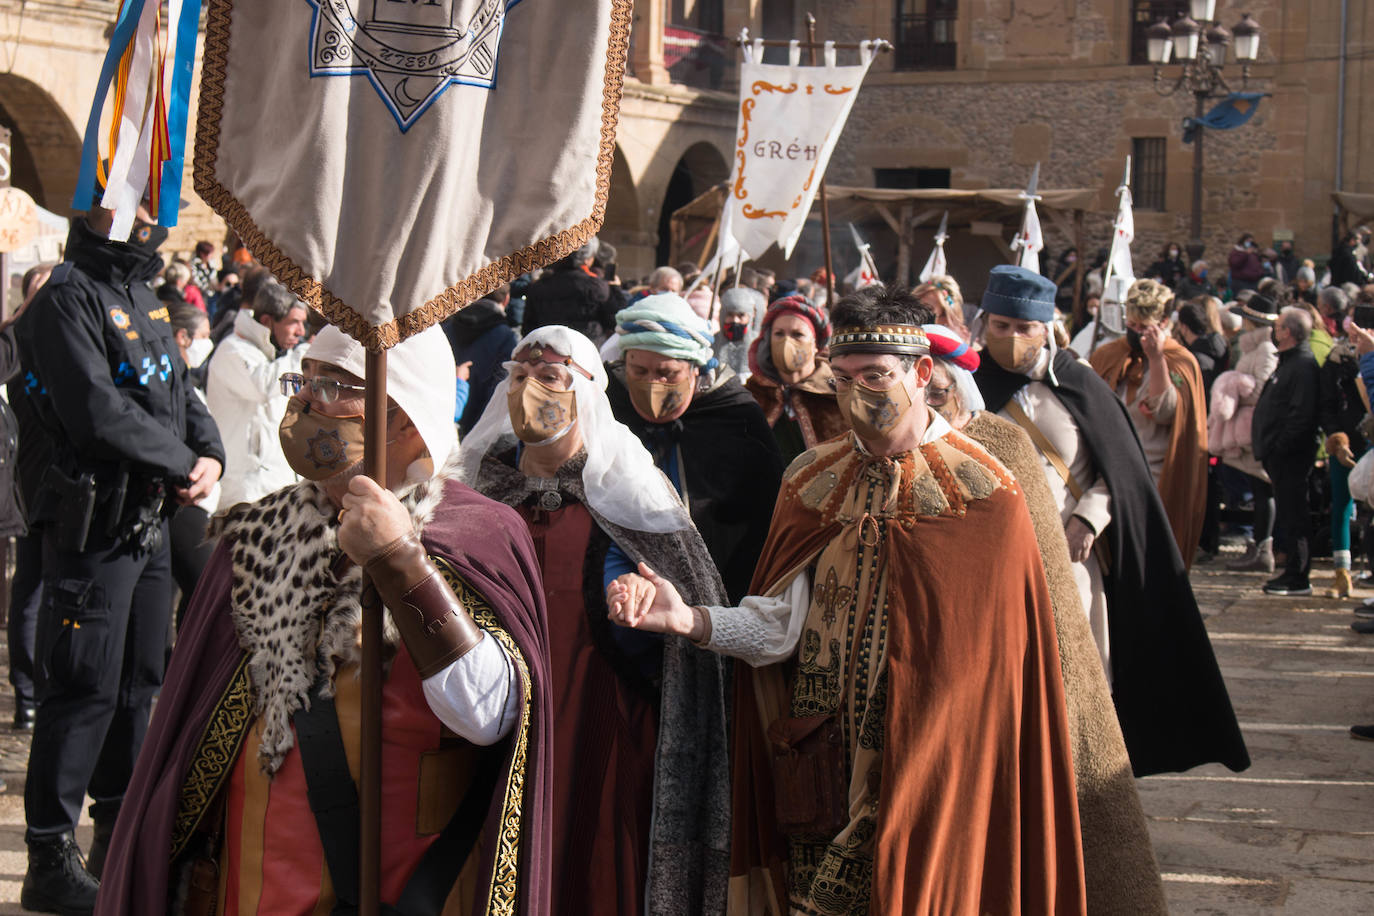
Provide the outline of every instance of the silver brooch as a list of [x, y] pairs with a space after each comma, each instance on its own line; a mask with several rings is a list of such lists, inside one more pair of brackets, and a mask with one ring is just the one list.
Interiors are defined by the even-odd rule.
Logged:
[[560, 509], [563, 501], [561, 494], [556, 490], [546, 490], [540, 494], [539, 499], [540, 506], [543, 510], [551, 512]]

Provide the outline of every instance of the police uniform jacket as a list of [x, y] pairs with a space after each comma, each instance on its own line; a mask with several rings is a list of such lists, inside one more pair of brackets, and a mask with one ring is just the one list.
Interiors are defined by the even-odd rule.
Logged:
[[163, 269], [158, 252], [129, 243], [106, 241], [80, 219], [74, 221], [66, 250], [68, 260], [59, 266], [17, 323], [20, 356], [24, 369], [23, 384], [39, 421], [52, 438], [56, 463], [68, 471], [93, 471], [100, 482], [108, 481], [123, 463], [133, 475], [183, 486], [198, 457], [211, 457], [223, 464], [224, 452], [215, 422], [193, 391], [164, 306], [146, 284]]

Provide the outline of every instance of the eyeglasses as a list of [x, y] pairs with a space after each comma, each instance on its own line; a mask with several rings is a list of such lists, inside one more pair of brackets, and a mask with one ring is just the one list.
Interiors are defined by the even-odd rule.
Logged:
[[897, 370], [889, 370], [881, 372], [875, 370], [862, 373], [856, 379], [835, 375], [826, 381], [833, 392], [849, 391], [857, 381], [863, 387], [878, 391], [890, 390], [898, 384], [905, 372]]
[[299, 373], [285, 373], [280, 376], [280, 389], [283, 394], [289, 396], [297, 395], [308, 385], [314, 398], [325, 404], [336, 402], [342, 396], [349, 399], [364, 396], [366, 387], [343, 382], [327, 376], [305, 376]]
[[944, 387], [937, 387], [932, 383], [926, 387], [926, 401], [929, 406], [939, 407], [945, 404], [955, 387], [953, 383]]
[[518, 382], [529, 376], [534, 376], [540, 383], [558, 390], [571, 390], [573, 380], [572, 373], [566, 365], [560, 362], [551, 362], [541, 359], [536, 360], [511, 360], [504, 362], [502, 366], [514, 381]]

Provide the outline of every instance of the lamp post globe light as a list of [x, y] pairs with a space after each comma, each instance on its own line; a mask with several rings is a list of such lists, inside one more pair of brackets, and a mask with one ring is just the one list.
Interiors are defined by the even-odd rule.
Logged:
[[[1157, 22], [1147, 30], [1147, 56], [1154, 69], [1153, 77], [1156, 93], [1166, 97], [1182, 91], [1192, 93], [1195, 101], [1195, 119], [1201, 121], [1205, 100], [1224, 97], [1232, 91], [1221, 73], [1227, 62], [1228, 49], [1233, 49], [1235, 61], [1241, 65], [1242, 86], [1247, 86], [1251, 65], [1258, 57], [1261, 29], [1248, 12], [1230, 31], [1215, 20], [1216, 0], [1190, 0], [1190, 13], [1172, 24], [1162, 21]], [[1198, 126], [1194, 135], [1193, 187], [1190, 235], [1186, 248], [1191, 262], [1200, 259], [1203, 251], [1201, 216], [1204, 130]], [[1172, 59], [1182, 65], [1182, 71], [1172, 83], [1165, 80], [1163, 69]]]

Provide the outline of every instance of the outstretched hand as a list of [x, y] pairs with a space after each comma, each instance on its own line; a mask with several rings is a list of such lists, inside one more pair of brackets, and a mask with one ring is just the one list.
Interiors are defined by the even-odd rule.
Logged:
[[619, 625], [642, 630], [680, 635], [691, 635], [694, 621], [692, 609], [684, 602], [673, 584], [660, 576], [644, 563], [639, 563], [638, 573], [627, 573], [619, 577], [608, 586], [606, 596], [609, 618]]

